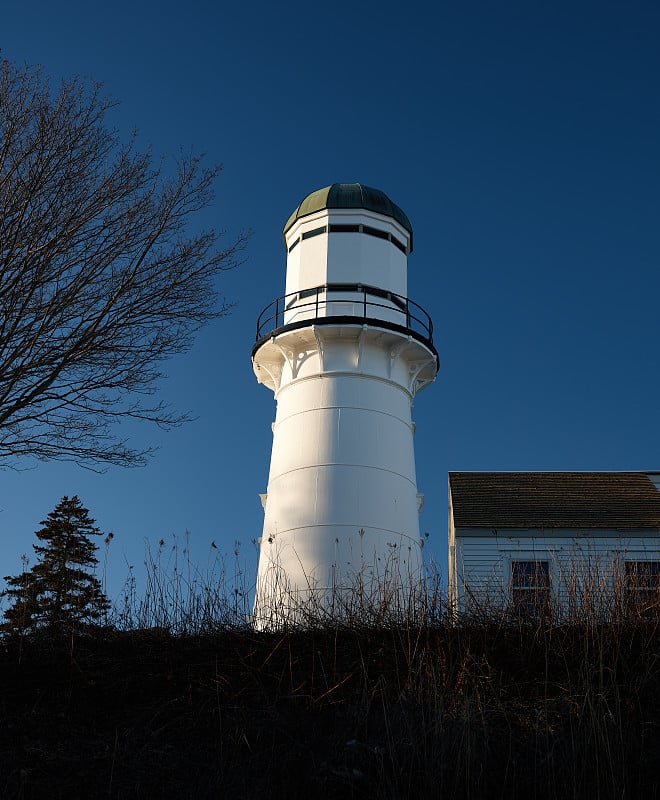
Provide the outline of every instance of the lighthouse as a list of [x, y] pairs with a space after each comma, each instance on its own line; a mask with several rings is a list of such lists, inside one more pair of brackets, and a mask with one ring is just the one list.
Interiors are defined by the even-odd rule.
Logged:
[[265, 517], [260, 545], [254, 616], [257, 626], [267, 627], [288, 622], [302, 623], [315, 615], [352, 613], [361, 606], [389, 608], [405, 613], [420, 584], [422, 559], [418, 517], [423, 503], [416, 481], [412, 408], [415, 395], [435, 379], [438, 367], [431, 317], [407, 295], [407, 260], [413, 249], [413, 230], [407, 216], [384, 192], [356, 183], [329, 185], [306, 196], [287, 220], [283, 230], [287, 259], [285, 294], [275, 300], [259, 315], [251, 359], [257, 380], [273, 391], [277, 404], [267, 491], [261, 497]]

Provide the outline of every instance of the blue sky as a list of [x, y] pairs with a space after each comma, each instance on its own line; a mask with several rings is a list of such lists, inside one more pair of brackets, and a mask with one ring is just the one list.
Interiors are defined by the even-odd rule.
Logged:
[[101, 476], [67, 464], [24, 464], [26, 471], [0, 471], [0, 575], [17, 573], [38, 525], [64, 494], [78, 494], [104, 531], [114, 532], [108, 570], [109, 594], [116, 597], [131, 564], [140, 573], [146, 541], [181, 539], [188, 529], [192, 560], [206, 564], [212, 540], [233, 559], [234, 541], [239, 541], [246, 570], [254, 572], [263, 515], [257, 494], [266, 488], [275, 405], [271, 393], [255, 381], [249, 360], [256, 318], [263, 307], [284, 291], [285, 256], [280, 228], [306, 193], [334, 182], [360, 182], [382, 189], [409, 215], [415, 232], [415, 251], [409, 261], [409, 295], [433, 315], [441, 364], [438, 380], [415, 400], [418, 485], [427, 496], [420, 526], [430, 533], [429, 551], [445, 563], [448, 470], [660, 469], [660, 326], [658, 312], [660, 249], [660, 7], [655, 3], [414, 2], [256, 3], [171, 2], [57, 3], [39, 1], [3, 9], [0, 36], [2, 56], [18, 63], [40, 64], [55, 78], [81, 75], [103, 82], [106, 91], [122, 102], [110, 121], [127, 134], [136, 128], [141, 145], [166, 156], [191, 146], [224, 166], [214, 204], [199, 222], [224, 229], [229, 240], [241, 229], [253, 229], [244, 266], [221, 279], [220, 292], [237, 304], [231, 315], [204, 330], [190, 353], [169, 363], [161, 396], [196, 415], [197, 421], [167, 435], [145, 426], [130, 431], [138, 440], [161, 447], [147, 468], [133, 470], [112, 468]]

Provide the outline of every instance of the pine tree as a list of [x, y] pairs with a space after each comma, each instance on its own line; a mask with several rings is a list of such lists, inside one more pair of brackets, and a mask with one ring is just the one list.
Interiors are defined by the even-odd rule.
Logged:
[[90, 537], [103, 535], [76, 495], [70, 499], [65, 496], [47, 518], [40, 523], [43, 527], [35, 533], [41, 544], [32, 545], [38, 559], [34, 566], [18, 575], [5, 577], [8, 587], [2, 594], [13, 599], [13, 603], [5, 612], [5, 624], [1, 627], [8, 632], [25, 632], [41, 628], [72, 628], [100, 622], [109, 608], [109, 603], [102, 590], [101, 584], [93, 573], [98, 561], [95, 554], [97, 547]]
[[[13, 598], [13, 605], [6, 610], [4, 614], [6, 621], [1, 627], [8, 631], [27, 631], [34, 627], [35, 623], [33, 616], [36, 610], [35, 584], [29, 571], [24, 570], [20, 575], [11, 577], [6, 575], [5, 580], [9, 588], [3, 592], [3, 596], [9, 596]], [[26, 567], [28, 559], [24, 554], [23, 561]]]

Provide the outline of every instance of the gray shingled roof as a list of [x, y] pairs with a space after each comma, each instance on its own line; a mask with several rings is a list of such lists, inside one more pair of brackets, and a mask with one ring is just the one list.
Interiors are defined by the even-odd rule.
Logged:
[[455, 526], [489, 528], [579, 528], [660, 529], [660, 492], [649, 476], [659, 479], [660, 473], [631, 472], [451, 472], [449, 478]]

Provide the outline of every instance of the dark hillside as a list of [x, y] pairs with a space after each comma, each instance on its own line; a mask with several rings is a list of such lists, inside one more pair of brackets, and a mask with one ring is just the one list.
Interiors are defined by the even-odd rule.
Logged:
[[107, 634], [59, 640], [45, 637], [5, 642], [0, 653], [0, 796], [7, 798], [353, 798], [652, 798], [660, 796], [660, 632], [654, 623], [640, 622], [602, 626], [531, 627], [484, 624], [374, 630], [339, 629], [286, 633], [226, 632], [199, 638], [170, 636], [164, 631]]

